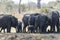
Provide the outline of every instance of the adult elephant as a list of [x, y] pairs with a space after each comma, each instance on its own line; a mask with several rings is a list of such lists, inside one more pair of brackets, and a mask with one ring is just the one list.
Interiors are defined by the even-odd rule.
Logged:
[[[10, 33], [11, 27], [17, 28], [18, 22], [17, 18], [11, 15], [6, 15], [2, 14], [4, 15], [0, 15], [0, 23], [1, 31], [3, 30], [1, 29], [5, 30], [5, 27], [7, 29], [7, 33]], [[16, 28], [16, 30], [17, 30], [17, 29]], [[4, 31], [4, 32], [5, 32], [6, 31]]]
[[50, 25], [51, 27], [50, 32], [56, 32], [55, 29], [55, 25], [57, 29], [57, 32], [59, 32], [59, 12], [57, 11], [52, 11], [48, 14], [48, 18], [50, 19]]
[[48, 27], [50, 24], [51, 28], [49, 32], [55, 32], [55, 25], [57, 28], [57, 32], [59, 32], [59, 12], [57, 11], [52, 11], [49, 13], [45, 14], [41, 13], [43, 14], [40, 14], [39, 19], [39, 32], [46, 32], [47, 27]]
[[23, 30], [23, 32], [26, 32], [26, 28], [29, 24], [28, 23], [30, 15], [31, 14], [25, 14], [22, 19], [23, 25], [24, 25]]
[[48, 21], [49, 23], [48, 18], [48, 17], [46, 13], [43, 13], [39, 15], [38, 19], [39, 29], [39, 33], [46, 33], [46, 30], [48, 26]]
[[[11, 22], [11, 18], [7, 15], [3, 15], [5, 14], [1, 15], [0, 16], [0, 22], [1, 32], [3, 28], [5, 30], [6, 26], [7, 28], [7, 32], [9, 32], [11, 27], [10, 28]], [[6, 31], [4, 31], [4, 32], [5, 32]]]
[[[26, 14], [23, 16], [22, 21], [23, 21], [24, 27], [23, 27], [23, 31], [26, 32], [26, 27], [32, 25], [35, 26], [35, 20], [37, 15], [40, 15], [36, 13], [35, 14]], [[37, 17], [38, 18], [38, 17]], [[38, 20], [38, 19], [37, 20]], [[37, 24], [38, 24], [38, 23]]]
[[37, 13], [33, 14], [31, 14], [29, 18], [29, 22], [28, 20], [29, 26], [28, 27], [30, 28], [31, 32], [38, 32], [37, 28], [38, 30], [38, 18], [39, 14]]

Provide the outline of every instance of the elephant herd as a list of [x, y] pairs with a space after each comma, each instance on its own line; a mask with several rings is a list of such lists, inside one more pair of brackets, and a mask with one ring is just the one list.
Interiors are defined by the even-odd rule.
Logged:
[[[28, 25], [28, 32], [35, 33], [56, 33], [54, 32], [59, 33], [60, 31], [58, 30], [60, 30], [59, 26], [60, 22], [59, 18], [60, 20], [59, 13], [58, 11], [52, 11], [49, 13], [41, 13], [29, 14], [25, 14], [22, 19], [23, 25], [24, 23], [23, 32], [26, 32], [26, 28]], [[46, 31], [48, 26], [50, 26], [50, 30]], [[57, 32], [56, 30], [57, 28]]]
[[[51, 32], [55, 33], [55, 32], [59, 33], [60, 31], [60, 26], [59, 28], [60, 24], [60, 16], [58, 11], [52, 11], [49, 13], [40, 13], [28, 14], [24, 14], [23, 19], [22, 17], [22, 21], [23, 22], [19, 21], [18, 20], [15, 16], [9, 15], [3, 15], [5, 14], [0, 15], [0, 29], [1, 27], [0, 33], [3, 29], [5, 33], [5, 29], [7, 29], [7, 33], [10, 33], [11, 29], [11, 27], [14, 27], [15, 28], [17, 33], [23, 32], [24, 34], [26, 31], [26, 27], [28, 27], [28, 32], [31, 33], [53, 33]], [[50, 30], [47, 31], [48, 26], [50, 26]], [[23, 23], [23, 27], [22, 25]], [[57, 28], [57, 32], [56, 30]]]

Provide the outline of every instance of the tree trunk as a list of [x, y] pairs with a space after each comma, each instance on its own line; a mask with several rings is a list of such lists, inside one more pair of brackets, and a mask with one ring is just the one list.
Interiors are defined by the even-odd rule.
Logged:
[[21, 5], [20, 7], [21, 3], [21, 0], [19, 2], [19, 15], [21, 12]]
[[42, 0], [37, 0], [37, 7], [38, 9], [42, 7], [41, 6], [40, 1]]

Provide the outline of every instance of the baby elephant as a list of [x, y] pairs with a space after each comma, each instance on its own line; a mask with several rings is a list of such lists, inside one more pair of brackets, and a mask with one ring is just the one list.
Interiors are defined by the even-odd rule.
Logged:
[[17, 32], [17, 33], [21, 33], [22, 31], [22, 22], [18, 21]]
[[29, 25], [28, 28], [28, 32], [30, 33], [34, 33], [35, 32], [34, 28], [35, 30], [34, 25]]

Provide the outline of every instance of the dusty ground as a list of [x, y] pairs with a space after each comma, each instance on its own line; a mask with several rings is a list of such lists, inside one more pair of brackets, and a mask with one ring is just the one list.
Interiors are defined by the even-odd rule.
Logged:
[[6, 34], [8, 33], [2, 34], [1, 32], [0, 36], [0, 40], [60, 40], [60, 34], [34, 34], [22, 33], [12, 33], [8, 34], [10, 33]]

